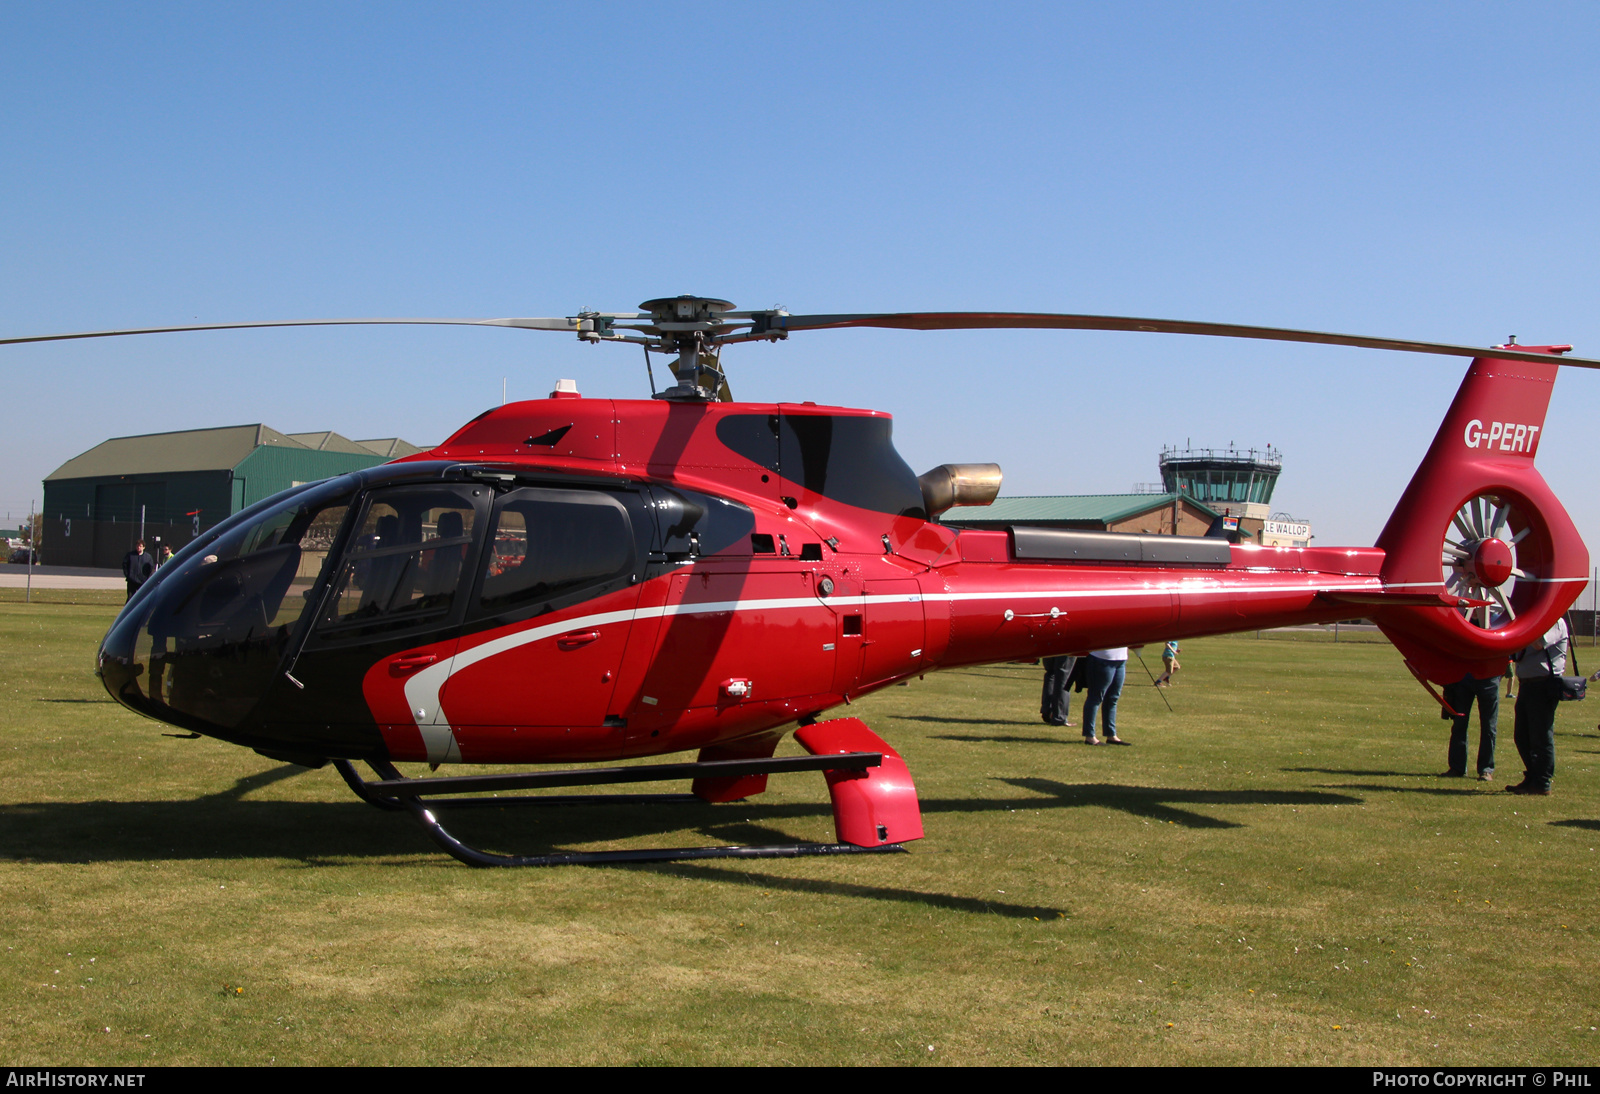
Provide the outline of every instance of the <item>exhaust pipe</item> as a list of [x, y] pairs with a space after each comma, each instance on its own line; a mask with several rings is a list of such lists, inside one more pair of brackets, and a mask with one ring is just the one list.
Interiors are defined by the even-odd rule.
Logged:
[[956, 505], [970, 505], [985, 506], [991, 504], [998, 495], [1002, 481], [1002, 470], [998, 464], [943, 464], [918, 477], [927, 514], [930, 519]]

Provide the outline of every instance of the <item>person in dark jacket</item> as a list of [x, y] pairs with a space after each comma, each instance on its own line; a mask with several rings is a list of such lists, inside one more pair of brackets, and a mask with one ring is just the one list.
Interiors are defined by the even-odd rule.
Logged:
[[129, 600], [152, 574], [157, 566], [154, 558], [147, 553], [145, 542], [141, 538], [123, 558], [123, 570], [127, 585], [127, 599]]

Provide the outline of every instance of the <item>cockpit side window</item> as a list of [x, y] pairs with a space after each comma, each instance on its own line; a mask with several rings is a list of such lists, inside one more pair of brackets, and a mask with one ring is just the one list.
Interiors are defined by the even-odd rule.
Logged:
[[323, 613], [318, 632], [330, 637], [364, 634], [442, 621], [453, 614], [481, 524], [478, 509], [482, 490], [433, 486], [396, 488], [373, 493], [351, 538], [336, 582]]
[[484, 616], [548, 606], [553, 602], [628, 575], [634, 566], [637, 546], [628, 511], [616, 498], [596, 491], [526, 488], [504, 495], [495, 506], [491, 548], [486, 552], [476, 613]]

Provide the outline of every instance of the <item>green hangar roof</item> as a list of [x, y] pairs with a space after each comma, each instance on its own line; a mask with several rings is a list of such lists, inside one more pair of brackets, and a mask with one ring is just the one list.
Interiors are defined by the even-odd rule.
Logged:
[[137, 536], [149, 536], [175, 548], [232, 514], [289, 487], [375, 466], [417, 448], [395, 438], [388, 441], [389, 454], [330, 431], [289, 435], [259, 423], [111, 438], [63, 464], [44, 480], [45, 541], [52, 564], [113, 567]]
[[236, 426], [124, 437], [107, 440], [65, 463], [45, 479], [46, 483], [60, 480], [235, 469], [261, 446], [279, 446], [291, 449], [308, 448], [287, 435], [260, 424]]
[[419, 452], [424, 450], [400, 438], [395, 437], [358, 440], [354, 443], [381, 456], [386, 460], [393, 460]]
[[355, 442], [333, 431], [287, 434], [258, 423], [243, 425], [112, 438], [71, 459], [46, 477], [45, 483], [88, 478], [123, 478], [128, 476], [235, 470], [262, 448], [279, 449], [292, 460], [294, 455], [311, 451], [355, 457], [353, 465], [340, 470], [370, 465], [423, 450], [396, 437], [372, 442]]
[[357, 442], [331, 431], [309, 433], [299, 433], [287, 435], [292, 439], [308, 448], [320, 451], [329, 451], [366, 456], [372, 454], [372, 450]]

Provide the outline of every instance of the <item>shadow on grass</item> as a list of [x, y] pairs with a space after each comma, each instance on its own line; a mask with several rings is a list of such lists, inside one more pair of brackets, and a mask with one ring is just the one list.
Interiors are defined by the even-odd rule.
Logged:
[[1426, 793], [1436, 798], [1469, 798], [1473, 795], [1484, 795], [1506, 789], [1503, 784], [1493, 784], [1478, 785], [1477, 779], [1450, 779], [1450, 782], [1463, 782], [1467, 785], [1455, 785], [1451, 787], [1400, 787], [1382, 782], [1329, 782], [1325, 790], [1370, 790], [1374, 793]]
[[[1020, 678], [1018, 672], [1001, 673], [966, 670], [945, 670], [939, 674], [945, 676], [962, 676], [1015, 681]], [[1019, 670], [1027, 670], [1029, 666], [1018, 666]]]
[[900, 902], [976, 914], [991, 914], [1020, 919], [1054, 920], [1068, 914], [1066, 910], [1042, 906], [1029, 906], [954, 895], [819, 879], [794, 878], [714, 867], [679, 864], [654, 864], [626, 867], [696, 881], [712, 880], [766, 890], [780, 890], [815, 895], [825, 895]]
[[[1181, 805], [1202, 806], [1273, 805], [1310, 806], [1359, 804], [1362, 799], [1348, 795], [1314, 791], [1239, 790], [1235, 791], [1132, 787], [1109, 784], [1065, 784], [1042, 778], [1007, 778], [1002, 781], [1047, 797], [1005, 802], [998, 807], [1009, 809], [1070, 808], [1093, 806], [1120, 810], [1133, 815], [1199, 829], [1212, 829], [1245, 827], [1242, 823], [1214, 818], [1177, 807]], [[924, 811], [938, 811], [938, 803], [924, 803]]]
[[115, 700], [108, 698], [37, 698], [33, 701], [45, 703], [97, 704], [101, 703], [114, 704]]
[[1574, 818], [1566, 820], [1548, 822], [1551, 826], [1577, 828], [1596, 831], [1600, 831], [1600, 820]]
[[895, 719], [901, 721], [933, 724], [974, 725], [984, 726], [993, 725], [1033, 725], [1042, 724], [1035, 720], [1020, 720], [989, 718], [944, 717], [920, 715], [894, 715]]
[[[407, 816], [380, 811], [358, 801], [312, 802], [248, 800], [248, 794], [284, 780], [314, 773], [291, 764], [240, 778], [226, 789], [188, 801], [98, 801], [0, 804], [0, 857], [16, 861], [71, 863], [189, 859], [279, 858], [308, 864], [337, 865], [343, 860], [439, 853], [420, 828]], [[832, 837], [832, 809], [818, 786], [817, 802], [769, 804], [756, 799], [715, 806], [701, 802], [642, 804], [595, 803], [547, 809], [440, 810], [449, 830], [470, 845], [527, 854], [668, 839], [673, 844], [763, 844]], [[1356, 804], [1362, 799], [1343, 794], [1309, 791], [1164, 789], [1100, 784], [1067, 784], [1041, 778], [1000, 779], [1031, 796], [922, 800], [924, 814], [976, 814], [1098, 806], [1197, 829], [1242, 828], [1240, 823], [1205, 816], [1181, 806], [1304, 805]], [[809, 835], [796, 835], [791, 822], [798, 822]], [[314, 774], [317, 779], [336, 778], [325, 770]], [[439, 854], [439, 865], [454, 865]]]
[[1479, 794], [1500, 788], [1493, 783], [1478, 788], [1476, 779], [1469, 775], [1447, 776], [1435, 771], [1430, 772], [1299, 767], [1287, 767], [1280, 769], [1286, 772], [1309, 773], [1371, 777], [1392, 777], [1436, 780], [1436, 785], [1406, 785], [1357, 783], [1347, 784], [1330, 784], [1330, 788], [1395, 793], [1425, 794], [1443, 796], [1458, 796]]
[[[308, 771], [291, 764], [239, 779], [228, 789], [187, 802], [97, 802], [0, 805], [0, 842], [13, 860], [75, 864], [166, 859], [281, 858], [323, 867], [339, 866], [351, 858], [376, 859], [427, 852], [434, 865], [456, 868], [406, 817], [383, 813], [359, 802], [319, 803], [243, 800], [246, 794]], [[670, 832], [696, 831], [709, 842], [759, 844], [794, 842], [795, 834], [765, 822], [803, 817], [821, 820], [832, 816], [827, 804], [765, 806], [737, 803], [716, 807], [701, 803], [631, 806], [572, 806], [550, 823], [551, 811], [500, 810], [493, 843], [508, 843], [523, 839], [552, 846], [609, 841]], [[804, 893], [897, 902], [968, 913], [1053, 921], [1068, 913], [1060, 908], [1007, 903], [959, 895], [819, 879], [797, 879], [768, 874], [676, 863], [616, 867], [648, 870], [698, 882], [708, 881]], [[932, 803], [938, 810], [1005, 809], [1023, 802], [951, 802]], [[450, 815], [451, 829], [464, 832], [489, 811]]]
[[1279, 769], [1286, 772], [1373, 777], [1426, 777], [1437, 774], [1437, 772], [1360, 769], [1350, 769], [1315, 767], [1285, 767]]
[[1052, 737], [1005, 735], [929, 735], [929, 739], [979, 743], [1006, 743], [1063, 745], [1067, 744], [1082, 745], [1082, 735], [1075, 734], [1070, 736]]
[[1451, 785], [1407, 785], [1356, 783], [1326, 784], [1321, 788], [1396, 794], [1417, 794], [1454, 797], [1481, 795], [1505, 789], [1503, 784], [1489, 783], [1481, 784], [1472, 776], [1441, 776], [1435, 775], [1415, 774], [1411, 777], [1432, 779], [1434, 783]]
[[242, 799], [245, 794], [291, 777], [308, 774], [313, 770], [293, 764], [284, 765], [237, 779], [233, 786], [210, 795], [203, 796], [199, 801], [236, 801]]

